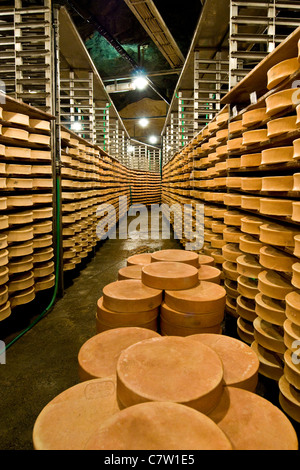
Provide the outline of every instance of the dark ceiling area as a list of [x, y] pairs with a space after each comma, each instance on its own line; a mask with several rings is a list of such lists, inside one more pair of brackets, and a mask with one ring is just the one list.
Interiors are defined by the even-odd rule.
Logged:
[[[118, 111], [130, 104], [145, 98], [164, 101], [170, 103], [180, 72], [180, 68], [173, 69], [124, 0], [89, 0], [85, 1], [75, 0], [62, 0], [54, 2], [66, 6], [93, 61], [105, 85], [116, 83], [113, 79], [129, 78], [140, 69], [149, 74], [150, 85], [143, 91], [138, 90], [114, 93], [110, 95]], [[200, 0], [187, 0], [184, 8], [178, 9], [174, 0], [154, 0], [155, 5], [184, 57], [187, 55], [201, 11], [202, 4]]]

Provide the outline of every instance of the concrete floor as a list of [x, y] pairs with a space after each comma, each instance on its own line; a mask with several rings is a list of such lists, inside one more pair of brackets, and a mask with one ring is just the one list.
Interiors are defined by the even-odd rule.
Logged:
[[[82, 344], [95, 334], [95, 318], [97, 301], [102, 294], [102, 288], [107, 284], [116, 280], [119, 269], [126, 265], [126, 258], [135, 253], [171, 248], [181, 248], [179, 242], [171, 238], [170, 240], [116, 239], [102, 242], [95, 252], [95, 256], [86, 261], [81, 269], [73, 273], [67, 273], [65, 281], [65, 295], [57, 301], [53, 309], [32, 328], [6, 351], [6, 365], [0, 365], [0, 450], [32, 450], [32, 430], [38, 414], [51, 399], [68, 388], [78, 383], [77, 355]], [[47, 304], [51, 296], [51, 292], [46, 296], [40, 296], [29, 306], [18, 307], [5, 324], [1, 325], [0, 334], [6, 344], [28, 325]], [[257, 392], [277, 405], [278, 391], [277, 385], [261, 376]], [[223, 332], [236, 337], [236, 320], [228, 316]]]

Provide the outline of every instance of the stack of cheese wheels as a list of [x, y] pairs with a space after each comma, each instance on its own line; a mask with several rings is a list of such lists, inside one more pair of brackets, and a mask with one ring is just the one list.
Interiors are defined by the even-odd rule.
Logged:
[[298, 450], [298, 439], [295, 429], [285, 413], [266, 399], [253, 392], [233, 386], [225, 386], [222, 396], [217, 405], [208, 416], [214, 421], [227, 436], [231, 442], [234, 450]]
[[97, 332], [101, 332], [109, 329], [121, 327], [130, 327], [130, 326], [147, 328], [156, 331], [158, 326], [159, 307], [162, 301], [162, 290], [146, 286], [140, 279], [122, 279], [107, 285], [103, 288], [102, 295], [97, 302], [96, 325]]
[[279, 401], [282, 408], [290, 417], [298, 423], [300, 423], [300, 296], [298, 287], [292, 281], [293, 287], [297, 288], [286, 295], [285, 299], [286, 311], [285, 309], [286, 318], [283, 324], [284, 334], [284, 343], [286, 347], [286, 350], [284, 354], [284, 365], [283, 374], [279, 380]]
[[232, 450], [231, 443], [223, 431], [206, 415], [184, 405], [170, 402], [150, 402], [134, 405], [122, 410], [100, 424], [99, 428], [93, 432], [85, 446], [85, 450], [168, 450]]
[[237, 309], [238, 288], [237, 281], [238, 276], [237, 265], [237, 259], [242, 253], [239, 247], [240, 236], [242, 235], [241, 228], [241, 221], [242, 213], [237, 210], [230, 210], [226, 211], [224, 219], [226, 226], [226, 228], [223, 233], [223, 237], [226, 242], [222, 249], [224, 260], [223, 264], [224, 284], [227, 293], [226, 300], [226, 313], [233, 317], [238, 318]]
[[188, 337], [188, 339], [198, 341], [214, 349], [222, 360], [224, 371], [224, 385], [240, 388], [255, 392], [257, 386], [258, 380], [259, 361], [256, 353], [247, 345], [241, 340], [224, 335], [212, 334], [196, 334]]
[[212, 207], [210, 211], [211, 217], [211, 226], [212, 236], [209, 237], [210, 245], [211, 249], [210, 254], [214, 259], [214, 263], [216, 268], [221, 270], [221, 267], [224, 260], [223, 254], [222, 252], [222, 248], [224, 244], [223, 236], [224, 220], [224, 214], [227, 208], [216, 206]]
[[[11, 312], [11, 308], [9, 299], [8, 286], [7, 284], [9, 277], [8, 260], [9, 262], [8, 253], [8, 249], [7, 234], [1, 232], [0, 239], [0, 321], [10, 316]], [[2, 222], [6, 227], [8, 222], [6, 218], [2, 218]], [[6, 197], [4, 202], [2, 202], [2, 207], [6, 205]]]
[[286, 348], [284, 341], [284, 330], [283, 326], [286, 319], [285, 308], [285, 296], [294, 289], [291, 283], [292, 269], [293, 264], [297, 258], [287, 251], [286, 247], [292, 248], [294, 230], [277, 224], [272, 224], [264, 223], [260, 225], [258, 238], [263, 244], [259, 249], [259, 263], [262, 269], [258, 275], [258, 291], [255, 295], [255, 312], [257, 316], [253, 322], [254, 330], [254, 340], [251, 346], [257, 353], [260, 361], [260, 373], [265, 376], [275, 381], [279, 380], [283, 373], [284, 355]]
[[182, 404], [195, 409], [205, 414], [209, 413], [217, 404], [223, 392], [223, 364], [217, 353], [211, 348], [199, 342], [175, 336], [146, 339], [134, 344], [121, 352], [117, 364], [117, 394], [119, 403], [122, 408], [126, 408], [141, 403], [149, 401], [164, 401]]
[[156, 337], [161, 337], [158, 333], [147, 328], [133, 327], [124, 327], [120, 328], [116, 328], [102, 332], [88, 339], [81, 347], [78, 354], [79, 376], [80, 380], [84, 381], [96, 378], [106, 378], [104, 377], [116, 374], [116, 366], [118, 358], [122, 351], [128, 347], [140, 341]]
[[[114, 372], [112, 375], [107, 377], [89, 380], [75, 385], [65, 390], [50, 401], [40, 412], [34, 424], [33, 431], [33, 444], [34, 450], [83, 450], [89, 438], [98, 428], [101, 423], [116, 413], [120, 411], [117, 400], [116, 393], [116, 377]], [[56, 426], [59, 421], [60, 425]]]
[[160, 308], [160, 330], [162, 335], [167, 336], [186, 336], [198, 333], [211, 333], [222, 334], [222, 329], [221, 325], [224, 318], [226, 291], [223, 287], [213, 282], [204, 281], [200, 281], [196, 286], [188, 289], [180, 290], [165, 290], [164, 296], [164, 300]]

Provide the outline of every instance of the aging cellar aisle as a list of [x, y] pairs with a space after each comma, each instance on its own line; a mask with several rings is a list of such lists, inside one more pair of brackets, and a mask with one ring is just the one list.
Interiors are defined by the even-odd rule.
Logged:
[[180, 248], [179, 241], [175, 240], [171, 234], [171, 240], [131, 239], [124, 240], [114, 239], [108, 239], [102, 243], [95, 255], [82, 270], [66, 280], [66, 288], [64, 297], [57, 302], [53, 310], [8, 349], [6, 355], [6, 365], [0, 366], [0, 404], [1, 430], [0, 449], [5, 450], [32, 450], [32, 431], [34, 423], [39, 413], [48, 402], [61, 392], [79, 382], [77, 357], [79, 350], [83, 343], [96, 334], [96, 313], [97, 301], [101, 295], [102, 288], [109, 283], [117, 280], [118, 270], [125, 265], [128, 257], [137, 253], [152, 252], [162, 249], [175, 248]]

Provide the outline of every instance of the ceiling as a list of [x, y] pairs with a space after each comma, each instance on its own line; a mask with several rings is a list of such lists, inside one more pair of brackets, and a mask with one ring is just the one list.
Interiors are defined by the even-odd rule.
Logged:
[[[160, 136], [172, 97], [185, 59], [189, 50], [202, 8], [202, 1], [187, 0], [183, 9], [174, 8], [174, 0], [149, 0], [150, 5], [154, 4], [153, 8], [156, 9], [166, 31], [180, 51], [183, 63], [177, 66], [171, 65], [159, 46], [154, 41], [131, 9], [126, 3], [134, 3], [135, 0], [87, 0], [83, 2], [79, 0], [60, 0], [55, 2], [65, 6], [69, 13], [105, 85], [114, 85], [124, 83], [124, 78], [128, 81], [137, 70], [142, 70], [147, 74], [150, 84], [144, 91], [140, 90], [110, 93], [111, 98], [124, 123], [131, 137], [145, 142], [151, 133]], [[136, 121], [139, 116], [150, 117], [150, 124], [147, 129], [139, 128]], [[139, 7], [138, 3], [135, 8]]]

